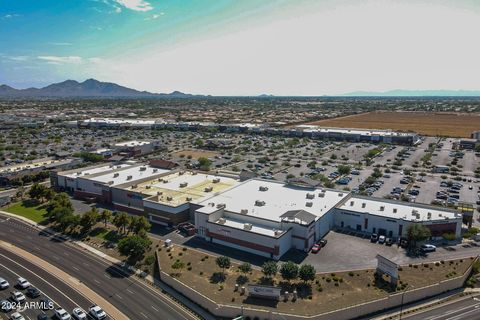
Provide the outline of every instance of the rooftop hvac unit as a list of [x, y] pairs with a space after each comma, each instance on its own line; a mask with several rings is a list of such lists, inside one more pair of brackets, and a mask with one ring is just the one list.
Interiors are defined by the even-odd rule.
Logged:
[[397, 213], [397, 208], [393, 208], [393, 213]]
[[252, 228], [252, 224], [248, 223], [245, 223], [244, 226], [244, 230], [251, 230]]
[[265, 201], [261, 200], [256, 200], [255, 203], [256, 206], [263, 206], [265, 205]]
[[86, 172], [85, 175], [89, 175], [91, 173]]
[[264, 186], [260, 186], [259, 189], [259, 191], [268, 191], [268, 187]]
[[366, 207], [366, 203], [362, 203], [362, 208], [365, 208]]
[[166, 199], [167, 201], [171, 201], [174, 199], [170, 196], [167, 196]]
[[163, 178], [158, 178], [158, 181], [161, 182], [163, 181]]
[[384, 206], [380, 206], [380, 211], [384, 211], [385, 207]]
[[157, 195], [159, 196], [163, 194], [163, 192], [161, 191], [157, 191]]
[[338, 196], [341, 197], [343, 196], [343, 193], [338, 193]]
[[221, 208], [225, 208], [226, 206], [226, 204], [224, 203], [220, 203], [216, 205], [216, 208], [221, 209]]
[[182, 175], [186, 172], [183, 171], [179, 171], [179, 175]]
[[115, 178], [119, 176], [119, 173], [114, 173], [113, 177]]
[[114, 183], [114, 181], [108, 181], [107, 185], [108, 184], [109, 185], [113, 185]]
[[161, 181], [165, 184], [169, 182], [168, 180], [163, 180]]
[[192, 201], [192, 197], [186, 197], [186, 201]]
[[133, 178], [130, 174], [128, 177], [127, 175], [127, 180], [131, 180]]
[[152, 186], [148, 185], [144, 188], [149, 189], [151, 189], [151, 187]]
[[240, 215], [241, 214], [245, 215], [248, 214], [248, 209], [241, 209], [240, 211]]
[[354, 201], [350, 201], [350, 206], [354, 206]]
[[192, 172], [191, 174], [193, 175], [197, 175], [197, 172]]
[[432, 215], [431, 212], [428, 212], [427, 215], [427, 219], [429, 219], [430, 220]]
[[325, 193], [322, 192], [317, 195], [321, 198], [325, 197]]
[[120, 169], [121, 167], [121, 165], [119, 165], [118, 164], [117, 169]]
[[158, 172], [158, 170], [159, 169], [155, 168], [153, 170], [154, 173]]
[[203, 191], [207, 192], [211, 192], [213, 189], [213, 187], [207, 187], [203, 189], [205, 190]]
[[180, 183], [180, 188], [184, 188], [189, 184], [187, 182], [184, 182]]
[[145, 167], [140, 167], [139, 171], [140, 170], [141, 171], [145, 171], [148, 169]]
[[306, 202], [306, 206], [308, 207], [312, 207], [313, 206], [313, 202]]
[[225, 218], [221, 218], [218, 220], [218, 224], [222, 224], [222, 225], [226, 223], [226, 219]]
[[77, 172], [76, 175], [78, 176], [82, 174], [82, 172]]
[[114, 166], [113, 165], [109, 165], [109, 168], [113, 168]]
[[214, 183], [219, 183], [220, 182], [220, 178], [215, 178], [211, 181]]
[[306, 196], [307, 199], [314, 199], [315, 195], [311, 193], [307, 193]]
[[283, 232], [282, 230], [274, 230], [274, 235], [277, 236], [281, 235]]
[[137, 185], [132, 185], [132, 189], [136, 189], [137, 187]]

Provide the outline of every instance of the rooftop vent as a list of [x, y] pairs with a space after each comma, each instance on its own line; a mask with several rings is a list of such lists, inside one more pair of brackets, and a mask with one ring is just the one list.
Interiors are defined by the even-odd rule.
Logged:
[[192, 201], [192, 197], [186, 197], [186, 201]]
[[281, 235], [283, 232], [282, 230], [274, 230], [274, 235], [277, 236]]
[[321, 198], [325, 197], [325, 193], [323, 192], [322, 192], [317, 195]]
[[180, 183], [180, 188], [184, 188], [189, 184], [187, 182], [184, 182]]
[[264, 206], [266, 204], [265, 201], [261, 200], [256, 200], [255, 202], [255, 206]]
[[177, 174], [182, 175], [186, 172], [184, 171], [178, 171], [180, 172]]
[[397, 213], [397, 208], [393, 208], [393, 213]]
[[113, 177], [115, 178], [119, 176], [119, 173], [114, 173]]
[[366, 207], [366, 203], [362, 203], [362, 208], [365, 208]]
[[248, 209], [241, 209], [240, 211], [240, 215], [241, 214], [245, 215], [248, 214]]
[[338, 193], [338, 196], [341, 197], [343, 196], [343, 193]]
[[149, 189], [151, 189], [151, 187], [152, 186], [148, 185], [144, 188]]
[[205, 190], [203, 191], [207, 192], [211, 192], [213, 189], [213, 187], [207, 187], [203, 189]]
[[350, 201], [350, 206], [354, 206], [354, 201]]
[[158, 172], [158, 170], [159, 169], [155, 168], [153, 170], [154, 173]]
[[140, 170], [141, 171], [145, 171], [148, 169], [145, 167], [140, 167], [139, 171]]
[[137, 187], [137, 185], [132, 185], [132, 189], [136, 189]]
[[157, 196], [159, 196], [163, 194], [163, 192], [161, 191], [157, 191]]
[[224, 203], [220, 203], [216, 205], [216, 208], [221, 209], [226, 207], [226, 204]]
[[312, 207], [313, 206], [313, 202], [306, 202], [306, 206], [308, 207]]
[[268, 189], [268, 187], [264, 186], [260, 186], [259, 189], [259, 191], [267, 191]]
[[220, 178], [215, 178], [211, 181], [214, 183], [219, 183], [220, 182]]
[[127, 180], [131, 180], [132, 178], [132, 176], [130, 174], [128, 177], [127, 175]]
[[244, 230], [251, 230], [252, 228], [252, 224], [248, 223], [245, 223], [244, 226]]
[[172, 201], [173, 200], [172, 196], [167, 196], [166, 199], [168, 201]]
[[431, 219], [432, 216], [431, 212], [428, 212], [427, 215], [427, 219]]
[[221, 218], [218, 220], [218, 224], [222, 224], [222, 225], [226, 223], [226, 219], [225, 218]]
[[163, 180], [161, 181], [165, 184], [169, 182], [168, 180]]
[[109, 185], [113, 185], [114, 183], [114, 181], [108, 181], [107, 184]]
[[315, 195], [316, 194], [311, 193], [307, 193], [306, 196], [307, 199], [314, 199]]
[[380, 211], [384, 211], [385, 207], [384, 206], [380, 206]]

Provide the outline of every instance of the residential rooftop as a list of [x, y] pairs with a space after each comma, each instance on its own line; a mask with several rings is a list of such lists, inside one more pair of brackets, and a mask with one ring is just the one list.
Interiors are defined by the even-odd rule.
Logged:
[[322, 216], [335, 206], [349, 194], [346, 192], [316, 188], [308, 188], [290, 185], [280, 182], [258, 179], [252, 179], [244, 182], [220, 194], [205, 200], [199, 204], [207, 207], [218, 206], [225, 206], [225, 211], [237, 213], [256, 217], [278, 222], [284, 219], [283, 215], [289, 211], [305, 211], [318, 217]]

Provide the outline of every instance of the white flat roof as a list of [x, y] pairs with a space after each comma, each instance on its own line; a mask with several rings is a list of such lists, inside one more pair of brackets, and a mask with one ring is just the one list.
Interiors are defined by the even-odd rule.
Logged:
[[152, 143], [148, 141], [143, 141], [131, 140], [133, 141], [129, 141], [117, 143], [116, 142], [115, 146], [120, 147], [137, 146], [146, 145]]
[[4, 173], [6, 172], [10, 173], [19, 172], [25, 170], [33, 169], [65, 161], [64, 159], [59, 160], [51, 159], [39, 159], [32, 161], [26, 162], [19, 164], [11, 165], [3, 167], [0, 167], [0, 173]]
[[[339, 191], [320, 189], [309, 189], [286, 185], [282, 182], [278, 182], [258, 179], [253, 179], [244, 182], [220, 194], [205, 200], [199, 204], [206, 206], [210, 203], [214, 203], [215, 206], [219, 204], [225, 204], [225, 211], [239, 213], [243, 210], [247, 210], [246, 215], [257, 217], [278, 222], [282, 219], [279, 217], [287, 211], [296, 210], [304, 210], [318, 217], [322, 216], [340, 202], [349, 193]], [[264, 205], [256, 205], [256, 201], [265, 201]], [[260, 191], [260, 187], [267, 187], [268, 191]], [[307, 198], [307, 195], [312, 196], [312, 199]], [[306, 205], [311, 202], [311, 206]], [[318, 195], [323, 193], [323, 196]]]
[[[230, 217], [223, 217], [219, 219], [214, 223], [221, 225], [238, 229], [245, 230], [244, 227], [245, 225], [245, 221], [241, 221], [237, 219], [234, 219]], [[247, 231], [263, 235], [272, 236], [279, 236], [275, 234], [275, 230], [271, 227], [259, 225], [260, 224], [256, 223], [251, 225], [251, 229]], [[286, 231], [281, 231], [282, 234]], [[219, 222], [222, 220], [223, 218], [223, 222]]]
[[171, 171], [153, 167], [145, 165], [136, 166], [127, 166], [125, 169], [103, 175], [99, 175], [91, 178], [87, 178], [94, 181], [103, 183], [107, 183], [112, 186], [134, 181], [140, 179], [147, 178], [153, 175], [157, 175]]
[[400, 132], [389, 130], [370, 129], [352, 128], [326, 127], [322, 127], [314, 125], [299, 125], [295, 128], [301, 129], [305, 132], [335, 133], [355, 134], [360, 135], [365, 135], [376, 136], [374, 135], [383, 136], [407, 136], [415, 134], [411, 133]]
[[121, 164], [117, 165], [110, 165], [100, 166], [91, 168], [80, 168], [74, 172], [69, 172], [71, 173], [65, 174], [59, 173], [60, 176], [64, 176], [72, 178], [84, 177], [85, 176], [98, 174], [104, 172], [111, 171], [116, 169], [129, 167], [131, 165], [125, 164]]
[[368, 213], [394, 219], [401, 219], [409, 221], [421, 221], [444, 220], [462, 218], [460, 213], [445, 210], [441, 210], [434, 207], [416, 205], [412, 203], [406, 203], [390, 201], [385, 201], [381, 199], [368, 199], [361, 197], [352, 197], [338, 208], [345, 210], [361, 213]]

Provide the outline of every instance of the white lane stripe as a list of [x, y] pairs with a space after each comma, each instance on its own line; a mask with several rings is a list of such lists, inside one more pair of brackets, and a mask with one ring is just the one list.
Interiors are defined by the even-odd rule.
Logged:
[[474, 308], [474, 309], [460, 314], [453, 317], [448, 318], [445, 320], [455, 320], [464, 318], [465, 316], [473, 312], [477, 312], [480, 311], [476, 308]]
[[158, 312], [160, 310], [158, 309], [152, 305], [151, 307], [153, 307], [151, 308]]
[[92, 280], [98, 284], [100, 284], [100, 282], [98, 280], [94, 279]]
[[149, 318], [142, 312], [140, 312], [141, 315], [147, 319]]

